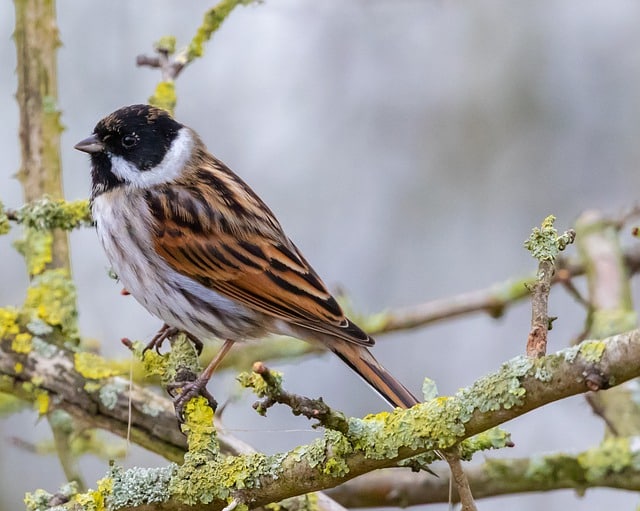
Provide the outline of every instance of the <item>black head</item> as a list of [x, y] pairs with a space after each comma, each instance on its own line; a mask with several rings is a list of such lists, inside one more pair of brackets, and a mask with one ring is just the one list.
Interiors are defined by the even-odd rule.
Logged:
[[92, 162], [93, 196], [128, 182], [127, 175], [113, 165], [126, 165], [128, 172], [144, 173], [157, 167], [164, 159], [183, 126], [172, 118], [167, 111], [147, 105], [140, 104], [124, 107], [112, 113], [97, 123], [91, 136], [77, 144], [75, 148], [90, 154]]

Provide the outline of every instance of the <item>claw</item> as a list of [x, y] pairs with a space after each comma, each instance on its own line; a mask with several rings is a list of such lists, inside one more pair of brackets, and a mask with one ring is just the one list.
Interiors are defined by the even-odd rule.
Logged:
[[[164, 342], [180, 332], [177, 328], [169, 326], [168, 324], [164, 324], [143, 350], [143, 353], [153, 348], [160, 355], [160, 348]], [[187, 332], [185, 332], [186, 336], [193, 344], [197, 352], [198, 356], [202, 353], [203, 347], [203, 343], [199, 339]]]
[[191, 370], [183, 369], [178, 374], [175, 381], [167, 385], [167, 391], [173, 400], [176, 416], [180, 423], [185, 423], [184, 409], [186, 405], [192, 398], [200, 396], [204, 397], [215, 413], [218, 404], [214, 397], [210, 394], [206, 388], [208, 379], [201, 376], [197, 377]]

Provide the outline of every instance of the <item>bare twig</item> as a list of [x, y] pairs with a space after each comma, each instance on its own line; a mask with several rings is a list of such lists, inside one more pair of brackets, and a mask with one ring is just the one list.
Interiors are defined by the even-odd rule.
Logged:
[[462, 467], [459, 455], [456, 450], [442, 451], [442, 453], [450, 468], [451, 474], [462, 505], [461, 510], [464, 511], [477, 511], [477, 509], [469, 483], [467, 476]]

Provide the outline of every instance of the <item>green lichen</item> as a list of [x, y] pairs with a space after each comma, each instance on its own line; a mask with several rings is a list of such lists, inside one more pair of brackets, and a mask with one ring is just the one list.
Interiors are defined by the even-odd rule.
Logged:
[[570, 363], [574, 362], [576, 358], [580, 353], [581, 346], [578, 344], [564, 350], [563, 349], [562, 355], [565, 361]]
[[553, 226], [556, 219], [554, 215], [549, 215], [542, 223], [541, 228], [534, 228], [531, 235], [524, 243], [525, 248], [530, 252], [533, 257], [539, 261], [554, 261], [561, 251], [565, 249], [568, 244], [572, 243], [575, 237], [575, 232], [571, 231], [566, 232], [559, 236], [557, 231]]
[[347, 436], [354, 449], [363, 453], [367, 458], [374, 459], [394, 458], [399, 454], [399, 450], [405, 447], [413, 449], [436, 449], [445, 448], [455, 444], [459, 436], [464, 434], [464, 426], [459, 419], [460, 411], [450, 398], [440, 397], [418, 405], [407, 411], [397, 409], [391, 412], [385, 412], [368, 416], [363, 419], [349, 419], [349, 431]]
[[591, 315], [591, 325], [589, 331], [589, 336], [594, 338], [601, 339], [622, 332], [628, 331], [637, 327], [638, 317], [636, 311], [621, 308], [619, 309], [596, 309]]
[[511, 436], [509, 432], [500, 428], [496, 427], [464, 440], [460, 443], [460, 454], [462, 459], [469, 461], [476, 452], [496, 449], [500, 449], [512, 446]]
[[54, 330], [52, 326], [48, 324], [41, 319], [36, 317], [31, 319], [26, 326], [30, 333], [36, 336], [43, 336], [51, 334]]
[[[50, 511], [57, 508], [51, 506], [51, 501], [58, 500], [62, 497], [68, 499], [74, 498], [78, 491], [78, 486], [76, 482], [70, 482], [61, 486], [55, 495], [41, 489], [37, 489], [35, 492], [26, 494], [24, 500], [27, 511], [42, 511], [46, 510]], [[65, 508], [60, 507], [61, 510]]]
[[156, 468], [142, 468], [136, 467], [126, 470], [118, 466], [113, 466], [108, 477], [110, 484], [102, 490], [108, 509], [119, 509], [123, 507], [129, 507], [134, 508], [142, 505], [166, 502], [170, 496], [169, 488], [171, 479], [175, 475], [177, 467], [174, 463], [166, 467]]
[[41, 356], [45, 358], [52, 358], [58, 351], [56, 346], [45, 341], [38, 337], [32, 337], [32, 349]]
[[[316, 440], [309, 445], [298, 447], [291, 452], [291, 456], [294, 462], [304, 462], [312, 468], [319, 468], [323, 473], [339, 477], [346, 475], [350, 471], [344, 460], [346, 456], [354, 452], [354, 445], [348, 438], [339, 432], [334, 430], [325, 430], [323, 437]], [[357, 433], [353, 433], [355, 438]]]
[[52, 260], [52, 254], [51, 250], [53, 241], [53, 235], [51, 231], [43, 231], [30, 228], [26, 228], [24, 232], [24, 238], [14, 241], [14, 246], [24, 257], [27, 265], [27, 269], [30, 275], [37, 275], [43, 272]]
[[242, 372], [236, 378], [242, 387], [247, 388], [251, 388], [256, 396], [261, 398], [278, 393], [282, 391], [283, 374], [281, 372], [274, 370], [269, 370], [270, 377], [268, 382], [261, 374], [254, 372]]
[[201, 57], [204, 53], [204, 45], [236, 6], [250, 3], [256, 0], [222, 0], [214, 7], [205, 12], [203, 21], [189, 45], [187, 52], [187, 62], [190, 62], [196, 58]]
[[429, 378], [426, 378], [423, 380], [422, 391], [424, 402], [435, 398], [438, 396], [438, 391], [437, 386], [435, 381]]
[[551, 358], [542, 358], [538, 359], [534, 359], [534, 368], [535, 370], [534, 377], [539, 380], [543, 382], [548, 382], [552, 380], [553, 374], [553, 368], [549, 367], [550, 363], [551, 365], [555, 359]]
[[51, 507], [49, 503], [51, 502], [54, 497], [54, 495], [42, 489], [38, 489], [31, 493], [27, 493], [24, 498], [24, 503], [27, 511], [43, 511], [47, 510]]
[[458, 391], [457, 396], [464, 405], [466, 413], [461, 417], [465, 423], [476, 409], [481, 412], [496, 411], [502, 409], [510, 409], [523, 403], [526, 392], [520, 381], [535, 365], [530, 357], [517, 357], [502, 365], [501, 370], [478, 381], [472, 387]]
[[52, 199], [48, 197], [44, 197], [24, 205], [16, 212], [17, 223], [22, 224], [29, 229], [40, 231], [49, 231], [52, 229], [59, 228], [65, 230], [72, 230], [79, 227], [92, 225], [92, 220], [88, 200], [67, 201], [60, 199]]
[[585, 341], [579, 345], [579, 351], [581, 356], [588, 362], [592, 363], [596, 363], [600, 361], [604, 352], [606, 348], [606, 342], [595, 340], [590, 341]]
[[154, 45], [155, 50], [158, 52], [165, 53], [168, 55], [172, 55], [175, 53], [177, 40], [175, 36], [168, 35], [170, 36], [164, 36], [159, 39]]
[[634, 460], [634, 455], [630, 448], [629, 438], [625, 437], [609, 437], [603, 441], [601, 445], [595, 449], [591, 449], [578, 456], [578, 460], [585, 469], [585, 473], [587, 480], [598, 480], [610, 473], [619, 473], [626, 469], [633, 468], [637, 468], [637, 460]]
[[206, 504], [218, 499], [231, 501], [234, 489], [255, 488], [260, 484], [258, 477], [261, 475], [272, 474], [275, 479], [281, 471], [283, 456], [269, 456], [259, 453], [233, 457], [224, 457], [220, 456], [210, 457], [205, 454], [188, 452], [185, 456], [185, 463], [177, 469], [175, 476], [170, 480], [169, 490], [170, 494], [179, 501], [189, 505]]
[[163, 410], [163, 408], [157, 404], [151, 403], [144, 403], [142, 406], [142, 412], [147, 415], [151, 417], [158, 417]]
[[121, 367], [115, 367], [111, 362], [96, 354], [88, 352], [78, 352], [74, 354], [74, 369], [85, 378], [96, 380], [122, 375], [123, 373]]
[[47, 270], [36, 276], [32, 279], [23, 308], [24, 312], [29, 315], [31, 321], [40, 320], [49, 325], [58, 328], [61, 342], [75, 344], [80, 341], [77, 325], [76, 288], [67, 270], [62, 268]]
[[117, 406], [119, 396], [126, 391], [127, 387], [127, 383], [123, 381], [118, 381], [109, 383], [102, 386], [99, 390], [99, 395], [100, 401], [107, 409], [112, 410]]
[[0, 235], [4, 235], [9, 233], [11, 226], [3, 204], [0, 200]]

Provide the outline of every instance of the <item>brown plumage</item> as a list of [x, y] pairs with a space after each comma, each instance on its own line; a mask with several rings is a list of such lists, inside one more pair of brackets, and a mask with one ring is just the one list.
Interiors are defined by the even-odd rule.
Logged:
[[[75, 147], [91, 154], [93, 183], [92, 206], [99, 234], [110, 260], [126, 289], [150, 311], [169, 325], [199, 338], [217, 336], [232, 341], [261, 337], [270, 332], [288, 334], [322, 345], [336, 354], [394, 406], [409, 407], [419, 401], [376, 361], [367, 348], [373, 346], [374, 340], [348, 319], [321, 279], [286, 235], [270, 209], [241, 179], [208, 152], [196, 134], [161, 111], [142, 104], [117, 110], [98, 124], [92, 136]], [[218, 361], [208, 368], [194, 387], [181, 395], [182, 402], [204, 386]]]

